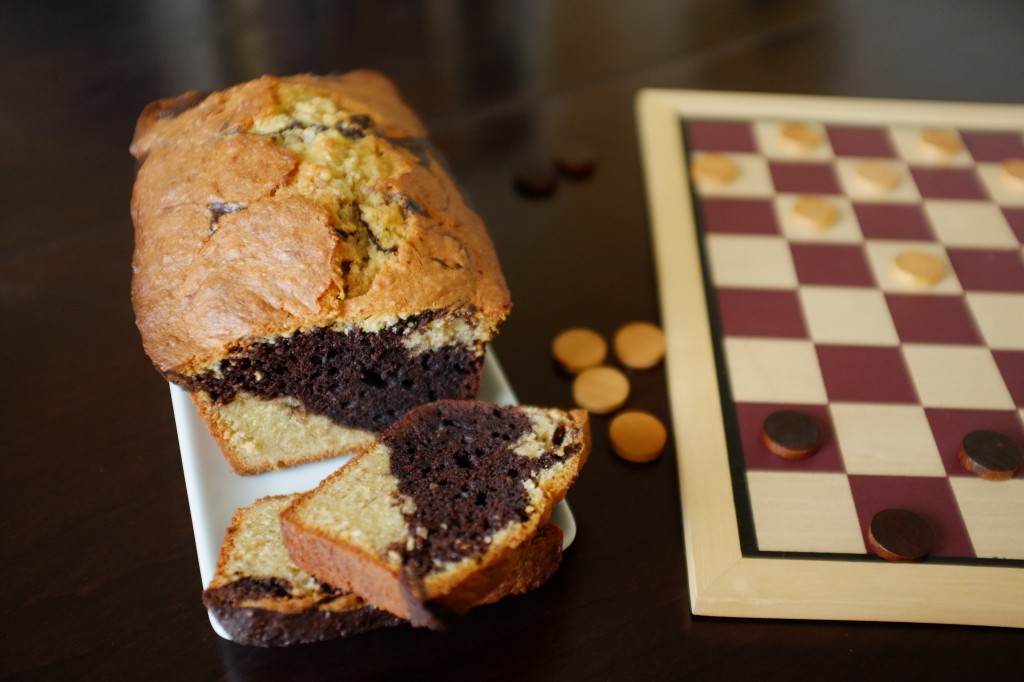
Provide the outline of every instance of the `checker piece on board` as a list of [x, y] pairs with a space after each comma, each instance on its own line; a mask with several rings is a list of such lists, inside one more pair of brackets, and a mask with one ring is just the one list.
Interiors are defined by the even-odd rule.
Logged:
[[926, 155], [939, 160], [951, 159], [961, 152], [963, 145], [958, 135], [952, 131], [938, 128], [928, 128], [921, 131], [920, 136], [920, 144], [923, 151]]
[[978, 430], [968, 433], [963, 439], [958, 458], [965, 469], [986, 480], [1000, 481], [1012, 478], [1020, 467], [1024, 458], [1024, 451], [1016, 441], [998, 432], [987, 430]]
[[1024, 158], [1011, 158], [1003, 162], [1002, 166], [1004, 183], [1016, 191], [1024, 192]]
[[871, 519], [868, 530], [868, 545], [878, 556], [889, 561], [917, 561], [928, 555], [933, 549], [935, 542], [935, 533], [932, 527], [924, 517], [910, 510], [893, 508], [884, 510], [878, 513]]
[[899, 171], [890, 164], [882, 161], [864, 161], [856, 166], [856, 179], [866, 190], [878, 194], [886, 194], [896, 189], [902, 183], [902, 177]]
[[806, 123], [784, 123], [779, 130], [779, 140], [785, 146], [797, 152], [808, 152], [820, 146], [823, 140], [823, 134], [816, 128]]
[[766, 418], [762, 427], [762, 441], [771, 452], [783, 458], [793, 460], [806, 458], [818, 451], [823, 443], [824, 435], [821, 427], [817, 420], [804, 413], [791, 410], [781, 410], [773, 413]]
[[835, 225], [839, 219], [839, 211], [835, 204], [827, 198], [819, 195], [805, 195], [798, 198], [793, 204], [792, 211], [794, 218], [803, 226], [813, 230], [825, 230]]
[[932, 287], [942, 280], [945, 275], [946, 269], [945, 263], [938, 257], [928, 252], [910, 250], [899, 252], [893, 262], [893, 269], [896, 276], [907, 284], [918, 287]]
[[739, 166], [725, 154], [715, 153], [706, 153], [695, 157], [691, 165], [691, 175], [699, 184], [718, 185], [727, 185], [736, 179], [739, 174]]

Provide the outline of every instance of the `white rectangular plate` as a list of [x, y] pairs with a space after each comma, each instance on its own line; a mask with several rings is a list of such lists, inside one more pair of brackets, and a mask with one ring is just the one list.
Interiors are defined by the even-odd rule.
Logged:
[[[312, 489], [324, 478], [349, 460], [351, 455], [253, 476], [240, 476], [231, 470], [198, 414], [187, 392], [171, 383], [170, 390], [203, 587], [212, 581], [223, 538], [236, 509], [250, 505], [263, 496], [295, 493]], [[483, 377], [478, 395], [478, 399], [505, 405], [517, 404], [517, 399], [493, 351], [486, 355]], [[563, 500], [553, 512], [551, 521], [561, 528], [564, 534], [563, 549], [572, 543], [576, 534], [575, 520], [567, 503]], [[210, 617], [214, 630], [225, 639], [231, 639], [211, 612]]]

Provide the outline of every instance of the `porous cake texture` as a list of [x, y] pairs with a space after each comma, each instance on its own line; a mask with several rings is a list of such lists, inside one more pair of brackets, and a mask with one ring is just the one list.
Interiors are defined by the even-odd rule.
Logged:
[[401, 623], [401, 619], [364, 601], [356, 595], [320, 582], [294, 565], [286, 553], [281, 536], [279, 513], [293, 501], [294, 494], [263, 498], [235, 513], [220, 553], [214, 578], [203, 594], [203, 602], [215, 615], [234, 641], [242, 644], [271, 647], [322, 641]]
[[513, 557], [528, 550], [586, 461], [591, 446], [586, 412], [515, 406], [502, 407], [479, 401], [443, 401], [413, 408], [362, 453], [312, 491], [301, 496], [281, 514], [285, 543], [294, 562], [322, 580], [349, 588], [375, 604], [411, 621], [413, 625], [442, 629], [450, 619], [465, 612], [501, 584], [524, 582], [524, 590], [537, 585], [536, 571], [517, 579], [524, 566]]
[[[324, 641], [403, 623], [402, 619], [365, 601], [356, 594], [320, 581], [296, 566], [285, 551], [279, 516], [296, 498], [297, 494], [263, 497], [249, 506], [237, 510], [225, 535], [214, 576], [203, 595], [203, 601], [235, 642], [246, 645], [272, 647]], [[509, 595], [522, 593], [543, 584], [555, 571], [560, 561], [563, 536], [560, 528], [550, 523], [539, 528], [536, 534], [505, 557], [501, 580], [480, 593], [476, 605], [489, 604]]]

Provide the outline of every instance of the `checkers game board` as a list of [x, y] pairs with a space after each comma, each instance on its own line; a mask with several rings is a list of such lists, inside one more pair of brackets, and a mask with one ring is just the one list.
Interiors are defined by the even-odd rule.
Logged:
[[[913, 102], [658, 90], [647, 90], [638, 97], [638, 119], [668, 353], [667, 366], [677, 446], [692, 608], [699, 615], [911, 621], [1024, 627], [1024, 470], [1004, 480], [987, 480], [968, 471], [957, 458], [964, 435], [976, 430], [991, 430], [1024, 444], [1024, 174], [1024, 106]], [[930, 553], [919, 561], [891, 562], [872, 552], [867, 529], [876, 513], [892, 508], [913, 511], [933, 529]], [[766, 417], [783, 409], [811, 417], [824, 434], [819, 450], [804, 459], [787, 459], [771, 453], [761, 433]]]

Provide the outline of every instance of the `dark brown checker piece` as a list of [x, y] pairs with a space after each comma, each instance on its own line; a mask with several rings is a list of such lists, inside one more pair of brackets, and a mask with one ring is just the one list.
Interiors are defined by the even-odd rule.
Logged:
[[762, 439], [766, 447], [775, 454], [786, 459], [801, 459], [809, 456], [820, 450], [824, 437], [823, 430], [817, 420], [808, 414], [792, 410], [782, 410], [770, 414], [765, 420], [762, 427]]
[[554, 165], [548, 161], [532, 160], [521, 165], [516, 172], [514, 182], [516, 188], [523, 196], [538, 198], [553, 194], [558, 186], [558, 179]]
[[966, 470], [984, 479], [998, 481], [1010, 479], [1015, 475], [1024, 459], [1024, 452], [1017, 442], [1001, 433], [988, 430], [977, 430], [969, 433], [964, 437], [958, 455], [959, 460]]
[[556, 150], [555, 164], [558, 172], [571, 179], [586, 179], [594, 173], [597, 165], [597, 158], [595, 150], [588, 144], [580, 142], [575, 143], [565, 143]]
[[930, 523], [921, 515], [906, 509], [890, 508], [877, 513], [871, 520], [868, 530], [868, 542], [871, 549], [880, 557], [889, 561], [914, 561], [922, 559], [932, 551], [935, 543], [935, 533]]

